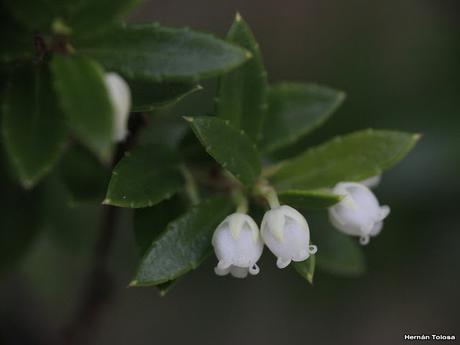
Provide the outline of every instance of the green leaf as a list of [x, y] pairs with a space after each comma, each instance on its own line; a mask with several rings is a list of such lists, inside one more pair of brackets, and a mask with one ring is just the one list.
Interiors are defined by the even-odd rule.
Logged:
[[165, 200], [154, 206], [140, 209], [136, 209], [134, 216], [134, 227], [135, 237], [141, 258], [143, 257], [152, 244], [152, 243], [166, 228], [167, 224], [177, 217], [183, 212], [183, 207], [179, 199], [180, 198], [175, 197]]
[[107, 186], [110, 179], [110, 172], [106, 166], [102, 164], [92, 153], [82, 146], [75, 144], [70, 148], [61, 161], [59, 168], [60, 177], [61, 177], [69, 191], [71, 198], [74, 203], [80, 202], [97, 201], [100, 203], [104, 198]]
[[296, 271], [311, 284], [313, 284], [313, 280], [314, 276], [316, 261], [316, 256], [314, 255], [310, 255], [310, 256], [307, 260], [300, 262], [294, 262], [293, 265]]
[[202, 89], [200, 85], [189, 83], [172, 82], [166, 83], [162, 83], [147, 81], [143, 81], [127, 80], [130, 87], [132, 98], [132, 111], [137, 112], [149, 112], [160, 107], [173, 104], [179, 101], [186, 96]]
[[421, 135], [394, 131], [380, 130], [373, 130], [369, 129], [342, 136], [337, 137], [320, 146], [309, 149], [297, 157], [282, 162], [277, 166], [271, 169], [267, 173], [270, 177], [271, 182], [275, 185], [278, 190], [299, 189], [315, 189], [332, 187], [337, 183], [343, 181], [358, 181], [381, 174], [385, 170], [389, 169], [405, 156], [414, 146]]
[[340, 196], [326, 191], [318, 190], [286, 190], [277, 194], [279, 198], [282, 203], [287, 204], [296, 208], [326, 208], [332, 206], [340, 201], [343, 198]]
[[228, 200], [221, 198], [211, 198], [192, 208], [186, 213], [169, 224], [166, 229], [153, 244], [141, 263], [135, 278], [130, 286], [136, 286], [157, 285], [175, 279], [193, 269], [197, 268], [208, 255], [211, 251], [211, 240], [213, 232], [217, 226], [231, 211], [231, 204]]
[[77, 137], [89, 148], [105, 161], [108, 158], [113, 140], [113, 109], [104, 80], [104, 72], [97, 63], [83, 56], [61, 56], [57, 55], [53, 57], [52, 66], [55, 82], [55, 88], [60, 100], [63, 109], [69, 120], [69, 124]]
[[281, 83], [270, 87], [268, 99], [269, 106], [265, 123], [261, 146], [265, 152], [270, 152], [294, 143], [302, 137], [318, 127], [325, 122], [342, 103], [345, 98], [345, 93], [333, 89], [312, 84], [290, 83]]
[[212, 117], [196, 117], [185, 119], [189, 122], [194, 132], [206, 150], [211, 156], [245, 185], [249, 186], [253, 184], [260, 174], [261, 169], [259, 156], [255, 145], [242, 130], [238, 130], [233, 127], [227, 122], [218, 118]]
[[30, 65], [26, 65], [16, 70], [13, 74], [5, 92], [3, 108], [3, 136], [5, 148], [13, 165], [17, 171], [22, 184], [28, 188], [32, 186], [53, 168], [63, 149], [67, 138], [67, 133], [62, 112], [57, 106], [56, 97], [53, 90], [48, 70]]
[[316, 262], [318, 269], [337, 275], [350, 276], [355, 276], [363, 274], [366, 268], [365, 258], [362, 249], [355, 238], [346, 235], [333, 228], [329, 223], [324, 215], [319, 219], [315, 218], [310, 215], [309, 222], [314, 242], [318, 247], [318, 251], [316, 255]]
[[158, 203], [163, 200], [168, 199], [182, 187], [183, 181], [177, 165], [176, 159], [173, 153], [168, 150], [164, 150], [156, 146], [151, 147], [139, 147], [131, 152], [126, 153], [124, 158], [119, 162], [113, 171], [104, 203], [116, 206], [133, 208], [150, 207]]
[[129, 79], [135, 79], [161, 81], [196, 81], [203, 78], [212, 77], [230, 70], [240, 65], [250, 57], [249, 53], [241, 48], [229, 44], [208, 34], [196, 32], [189, 29], [178, 29], [162, 27], [156, 24], [146, 25], [129, 25], [117, 28], [89, 38], [77, 40], [75, 44], [78, 51], [92, 57], [100, 62], [108, 69], [117, 71]]
[[256, 143], [260, 136], [267, 107], [267, 75], [263, 65], [261, 54], [259, 47], [248, 25], [238, 13], [227, 37], [227, 40], [244, 48], [251, 52], [253, 56], [252, 59], [237, 69], [229, 73], [222, 76], [219, 81], [219, 88], [217, 100], [217, 111], [218, 117], [224, 120], [228, 120], [236, 128], [243, 129], [248, 136]]

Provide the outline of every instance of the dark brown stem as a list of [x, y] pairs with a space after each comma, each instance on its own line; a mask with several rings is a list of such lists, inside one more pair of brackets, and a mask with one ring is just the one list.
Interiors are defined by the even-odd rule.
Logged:
[[[113, 295], [115, 288], [112, 276], [107, 267], [110, 251], [115, 238], [116, 222], [120, 209], [109, 205], [104, 205], [102, 208], [102, 215], [101, 230], [99, 238], [96, 244], [86, 288], [85, 288], [81, 304], [74, 319], [71, 323], [64, 331], [62, 335], [62, 344], [71, 345], [81, 343], [87, 343], [85, 338], [89, 335], [103, 309], [108, 303]], [[147, 124], [147, 120], [146, 116], [140, 113], [133, 113], [130, 118], [129, 125], [130, 133], [126, 141], [118, 145], [112, 163], [112, 169], [123, 156], [124, 152], [130, 149], [135, 143], [139, 130]]]

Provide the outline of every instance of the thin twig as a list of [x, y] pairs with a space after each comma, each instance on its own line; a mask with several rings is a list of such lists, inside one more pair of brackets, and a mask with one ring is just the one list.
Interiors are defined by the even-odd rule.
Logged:
[[[62, 336], [64, 344], [71, 345], [81, 343], [86, 343], [84, 337], [91, 333], [89, 331], [95, 324], [100, 313], [110, 300], [115, 289], [113, 282], [113, 278], [108, 270], [107, 265], [110, 252], [115, 236], [115, 226], [119, 212], [118, 208], [108, 205], [102, 205], [102, 214], [101, 230], [99, 238], [96, 244], [87, 285], [85, 289], [81, 304], [74, 319], [71, 323], [63, 332]], [[123, 156], [124, 152], [132, 147], [136, 141], [139, 130], [146, 125], [147, 121], [145, 116], [140, 113], [133, 113], [130, 118], [129, 125], [130, 134], [125, 142], [119, 144], [113, 158], [112, 169]]]

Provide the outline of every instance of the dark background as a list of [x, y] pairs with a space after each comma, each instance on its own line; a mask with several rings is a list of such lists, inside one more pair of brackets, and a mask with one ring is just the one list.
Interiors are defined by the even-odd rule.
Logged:
[[[423, 138], [417, 147], [402, 163], [385, 175], [376, 193], [381, 201], [391, 206], [392, 212], [381, 234], [366, 247], [367, 273], [362, 277], [346, 278], [317, 273], [314, 287], [310, 286], [290, 269], [277, 270], [274, 258], [266, 253], [261, 263], [261, 274], [255, 278], [240, 280], [216, 277], [213, 273], [214, 258], [180, 281], [170, 293], [161, 298], [154, 288], [127, 289], [137, 258], [128, 214], [119, 222], [116, 245], [111, 260], [112, 271], [117, 273], [117, 290], [96, 327], [91, 330], [91, 344], [324, 344], [394, 344], [402, 342], [404, 334], [454, 334], [460, 338], [460, 218], [459, 214], [460, 80], [460, 4], [455, 1], [416, 0], [366, 1], [351, 0], [263, 1], [168, 0], [145, 2], [130, 18], [134, 21], [158, 21], [165, 25], [184, 26], [210, 31], [224, 36], [237, 10], [249, 22], [261, 46], [270, 82], [286, 80], [317, 82], [346, 91], [347, 99], [344, 105], [326, 125], [302, 144], [317, 143], [333, 135], [367, 127], [397, 129], [423, 133]], [[67, 322], [74, 313], [87, 269], [89, 245], [58, 245], [45, 230], [18, 268], [0, 280], [0, 331], [19, 343], [46, 343], [46, 337]], [[169, 110], [172, 116], [212, 112], [211, 98], [213, 82], [205, 84], [209, 90], [193, 96], [177, 107]], [[83, 222], [79, 230], [91, 240], [94, 231]]]

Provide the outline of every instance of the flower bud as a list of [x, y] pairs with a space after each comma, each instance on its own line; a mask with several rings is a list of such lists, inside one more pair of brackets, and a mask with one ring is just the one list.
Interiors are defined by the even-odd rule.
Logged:
[[120, 141], [124, 140], [128, 133], [128, 123], [129, 113], [131, 106], [131, 95], [129, 87], [125, 80], [121, 76], [116, 73], [106, 73], [105, 78], [105, 82], [111, 102], [114, 114], [114, 124], [113, 139], [116, 141]]
[[360, 236], [360, 243], [364, 245], [368, 243], [371, 236], [375, 236], [381, 231], [383, 224], [383, 219], [387, 217], [390, 212], [389, 206], [380, 206], [378, 201], [372, 191], [367, 187], [359, 183], [347, 182], [337, 184], [334, 188], [333, 192], [344, 197], [339, 203], [329, 208], [329, 217], [332, 224], [339, 230], [349, 235], [356, 236]]
[[287, 267], [291, 261], [304, 261], [312, 254], [316, 253], [317, 247], [310, 244], [310, 234], [308, 224], [302, 214], [290, 206], [283, 205], [273, 208], [266, 212], [263, 218], [261, 228], [261, 235], [265, 243], [275, 256], [277, 256], [277, 267], [282, 268]]
[[248, 273], [255, 275], [259, 273], [259, 268], [256, 264], [262, 254], [263, 248], [263, 243], [260, 238], [259, 229], [257, 225], [251, 217], [242, 213], [235, 213], [225, 218], [223, 222], [218, 226], [213, 235], [212, 242], [216, 256], [219, 261], [215, 269], [216, 275], [225, 275], [229, 273], [233, 276], [239, 278], [245, 278]]

